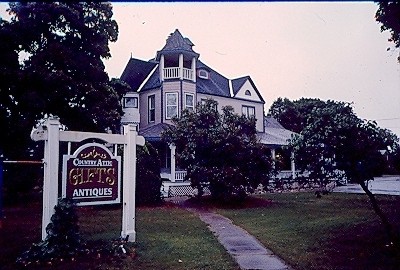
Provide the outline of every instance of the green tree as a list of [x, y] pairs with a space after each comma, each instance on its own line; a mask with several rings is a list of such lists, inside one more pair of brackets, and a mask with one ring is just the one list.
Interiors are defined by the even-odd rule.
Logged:
[[386, 162], [379, 150], [388, 149], [398, 149], [398, 138], [391, 132], [387, 130], [379, 128], [375, 122], [363, 120], [357, 117], [349, 103], [338, 102], [334, 101], [327, 101], [324, 106], [314, 108], [308, 118], [306, 127], [291, 142], [296, 154], [298, 167], [302, 170], [310, 173], [310, 178], [319, 182], [321, 186], [325, 185], [329, 180], [344, 177], [350, 181], [359, 184], [368, 196], [374, 210], [381, 220], [390, 238], [393, 243], [399, 244], [398, 236], [386, 216], [380, 208], [377, 199], [368, 189], [367, 181], [371, 180], [382, 172], [382, 168]]
[[223, 107], [221, 115], [217, 110], [217, 102], [213, 100], [208, 100], [203, 104], [199, 104], [194, 111], [185, 110], [180, 118], [173, 119], [174, 125], [163, 133], [163, 139], [169, 143], [174, 143], [179, 151], [180, 164], [187, 169], [187, 179], [190, 179], [192, 186], [198, 188], [200, 197], [205, 184], [209, 186], [213, 198], [222, 201], [242, 200], [260, 183], [267, 183], [271, 165], [269, 156], [263, 145], [259, 143], [256, 136], [255, 119], [235, 114], [231, 106]]
[[137, 166], [136, 201], [137, 205], [152, 205], [157, 204], [161, 202], [161, 191], [162, 181], [160, 175], [160, 159], [157, 151], [150, 143], [146, 142], [146, 144], [142, 147], [138, 147], [137, 160]]
[[0, 21], [0, 40], [2, 59], [8, 59], [0, 63], [0, 94], [1, 98], [0, 117], [0, 123], [6, 125], [4, 129], [6, 138], [0, 146], [6, 158], [18, 158], [25, 157], [32, 147], [29, 134], [33, 126], [40, 120], [52, 115], [58, 116], [63, 124], [69, 129], [87, 131], [103, 131], [107, 130], [118, 131], [122, 111], [121, 98], [128, 88], [120, 82], [110, 81], [102, 60], [110, 57], [109, 42], [116, 42], [118, 35], [118, 25], [112, 18], [113, 13], [111, 4], [103, 3], [73, 2], [69, 3], [57, 2], [14, 2], [9, 4], [10, 22]]
[[[375, 15], [375, 20], [382, 24], [380, 28], [381, 32], [386, 31], [390, 31], [391, 35], [388, 41], [394, 43], [396, 48], [400, 47], [400, 1], [389, 1], [387, 2], [378, 2], [378, 9]], [[400, 54], [398, 60], [400, 63]]]
[[285, 128], [294, 132], [299, 133], [306, 127], [310, 117], [312, 116], [312, 112], [315, 108], [319, 107], [321, 108], [325, 106], [325, 102], [318, 99], [312, 98], [302, 98], [298, 100], [292, 101], [286, 98], [278, 98], [271, 106], [268, 112], [268, 116], [271, 116], [278, 120], [279, 123]]

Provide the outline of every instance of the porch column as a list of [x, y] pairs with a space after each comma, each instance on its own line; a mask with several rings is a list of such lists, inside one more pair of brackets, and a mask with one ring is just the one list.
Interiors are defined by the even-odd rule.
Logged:
[[179, 74], [180, 80], [183, 80], [183, 54], [179, 54]]
[[291, 165], [292, 179], [295, 179], [296, 178], [295, 171], [296, 170], [295, 167], [295, 160], [294, 151], [291, 151]]
[[192, 59], [191, 69], [192, 71], [192, 77], [193, 75], [192, 81], [195, 82], [196, 82], [196, 59], [194, 56]]
[[271, 149], [272, 163], [272, 168], [275, 169], [276, 155], [275, 149]]
[[160, 59], [160, 63], [159, 65], [160, 69], [159, 73], [160, 71], [160, 80], [163, 81], [164, 81], [164, 55], [161, 55]]
[[175, 182], [176, 166], [175, 160], [175, 156], [176, 146], [173, 144], [169, 144], [169, 147], [171, 151], [171, 171], [170, 180], [171, 182]]

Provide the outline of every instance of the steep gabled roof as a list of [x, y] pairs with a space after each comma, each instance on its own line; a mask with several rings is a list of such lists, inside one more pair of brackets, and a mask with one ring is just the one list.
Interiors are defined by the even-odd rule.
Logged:
[[157, 64], [157, 63], [152, 62], [148, 62], [137, 59], [131, 58], [128, 63], [123, 72], [120, 79], [124, 81], [128, 84], [129, 84], [132, 90], [132, 91], [136, 92], [139, 88], [142, 83], [148, 76]]
[[243, 77], [242, 77], [234, 79], [231, 80], [232, 83], [233, 93], [235, 97], [237, 93], [238, 93], [240, 89], [244, 84], [247, 80], [248, 80], [254, 89], [257, 94], [259, 98], [262, 102], [265, 102], [251, 78], [250, 76], [245, 76]]
[[246, 77], [236, 78], [238, 79], [234, 79], [230, 80], [232, 81], [233, 94], [236, 95], [239, 91], [240, 89], [247, 80], [250, 77], [248, 76], [244, 76]]
[[141, 91], [149, 90], [152, 89], [157, 88], [161, 86], [160, 74], [159, 69], [159, 67], [158, 64], [154, 71], [145, 83], [140, 90]]
[[157, 52], [157, 56], [156, 58], [158, 61], [161, 53], [165, 54], [169, 53], [182, 52], [190, 53], [197, 57], [200, 55], [191, 48], [195, 45], [187, 38], [184, 38], [177, 28], [173, 33], [172, 32], [168, 38], [167, 37], [166, 43], [163, 48], [159, 51]]
[[230, 97], [229, 83], [228, 79], [209, 67], [199, 60], [197, 62], [197, 69], [206, 69], [209, 73], [209, 78], [207, 79], [203, 79], [198, 77], [196, 82], [197, 86], [197, 92], [200, 93], [220, 96], [229, 97]]

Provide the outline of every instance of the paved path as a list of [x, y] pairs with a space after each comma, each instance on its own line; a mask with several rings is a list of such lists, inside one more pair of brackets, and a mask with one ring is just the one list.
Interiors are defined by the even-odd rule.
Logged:
[[233, 224], [231, 220], [221, 215], [204, 210], [200, 210], [193, 208], [187, 208], [188, 210], [198, 214], [201, 220], [207, 224], [209, 228], [217, 237], [217, 238], [231, 256], [236, 260], [241, 269], [287, 270], [292, 269], [269, 250], [262, 245], [257, 239], [241, 228]]
[[[400, 176], [394, 175], [392, 176], [375, 177], [373, 181], [368, 181], [368, 187], [370, 191], [374, 194], [380, 194], [395, 195], [400, 196]], [[359, 184], [348, 184], [344, 186], [338, 186], [334, 188], [333, 192], [356, 193], [365, 193]]]

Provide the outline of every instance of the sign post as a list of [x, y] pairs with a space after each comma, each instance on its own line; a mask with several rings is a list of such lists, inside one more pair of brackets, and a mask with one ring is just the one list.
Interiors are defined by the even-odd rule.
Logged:
[[[42, 233], [42, 241], [46, 238], [46, 228], [49, 223], [58, 199], [59, 147], [59, 142], [80, 142], [87, 139], [98, 139], [111, 144], [122, 144], [124, 148], [123, 173], [122, 183], [123, 193], [123, 208], [121, 236], [131, 242], [136, 241], [135, 220], [135, 197], [136, 175], [136, 145], [144, 145], [145, 139], [137, 134], [136, 125], [124, 125], [124, 134], [93, 133], [89, 132], [59, 131], [60, 123], [58, 118], [49, 118], [44, 125], [32, 131], [31, 138], [35, 141], [45, 141], [43, 204]], [[114, 156], [103, 144], [89, 143], [78, 148], [73, 155], [64, 155], [63, 162], [63, 179], [62, 196], [73, 198], [80, 205], [85, 205], [119, 203], [121, 184], [120, 178], [121, 170], [121, 162], [120, 157]]]

